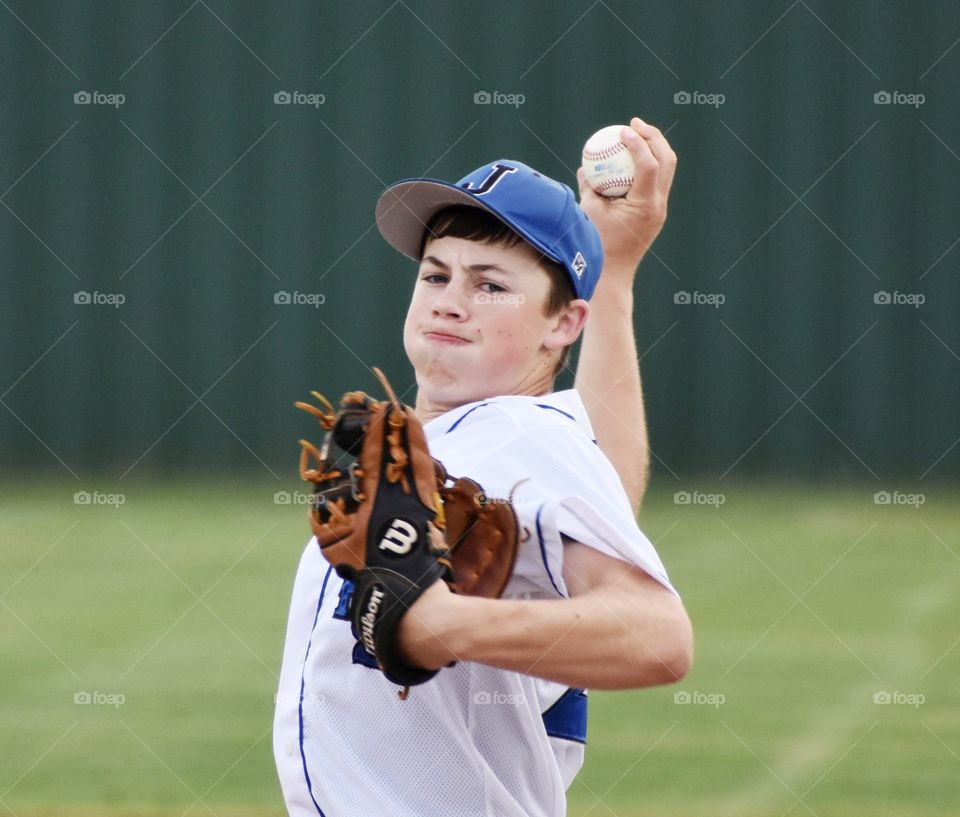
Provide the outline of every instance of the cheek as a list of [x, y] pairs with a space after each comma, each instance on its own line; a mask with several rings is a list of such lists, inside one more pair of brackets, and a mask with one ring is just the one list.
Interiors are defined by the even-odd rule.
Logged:
[[497, 343], [501, 348], [505, 357], [515, 357], [524, 352], [529, 346], [525, 334], [514, 327], [507, 326], [502, 328], [498, 328], [495, 333]]
[[518, 359], [528, 356], [540, 346], [533, 328], [528, 329], [522, 317], [518, 323], [518, 315], [514, 313], [500, 316], [488, 326], [488, 336], [495, 338], [496, 344], [503, 359]]
[[412, 298], [406, 314], [403, 330], [403, 337], [404, 347], [409, 355], [411, 343], [415, 338], [415, 328], [418, 322], [419, 304], [416, 291]]

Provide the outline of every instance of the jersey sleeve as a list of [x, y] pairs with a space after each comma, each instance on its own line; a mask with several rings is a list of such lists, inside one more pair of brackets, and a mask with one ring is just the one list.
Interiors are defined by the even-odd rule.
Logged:
[[[651, 543], [638, 527], [634, 513], [615, 469], [591, 437], [570, 420], [547, 417], [554, 420], [518, 431], [508, 418], [492, 411], [485, 414], [481, 437], [485, 443], [483, 454], [475, 454], [462, 473], [479, 481], [491, 496], [508, 496], [511, 492], [521, 524], [535, 540], [536, 547], [527, 548], [531, 558], [541, 562], [557, 595], [568, 595], [562, 580], [563, 535], [640, 568], [676, 594], [659, 556]], [[491, 451], [490, 440], [501, 440], [501, 444]]]
[[[558, 554], [562, 566], [562, 537], [566, 536], [610, 556], [640, 567], [663, 586], [676, 593], [660, 558], [652, 544], [638, 527], [632, 507], [616, 471], [596, 443], [574, 429], [561, 425], [554, 425], [523, 434], [516, 442], [515, 452], [519, 459], [528, 463], [530, 470], [542, 484], [544, 496], [539, 511], [538, 533], [548, 554]], [[517, 492], [521, 497], [524, 485]]]

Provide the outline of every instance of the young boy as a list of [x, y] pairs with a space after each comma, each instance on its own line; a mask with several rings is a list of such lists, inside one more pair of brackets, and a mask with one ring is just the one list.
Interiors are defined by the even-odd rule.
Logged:
[[[551, 392], [567, 350], [584, 329], [605, 253], [615, 269], [646, 240], [638, 218], [612, 217], [603, 239], [566, 187], [517, 162], [501, 161], [480, 168], [455, 185], [427, 180], [401, 182], [386, 191], [377, 206], [378, 227], [390, 244], [421, 262], [404, 329], [405, 349], [417, 373], [417, 408], [432, 453], [452, 475], [475, 478], [491, 496], [505, 496], [520, 481], [513, 498], [525, 536], [512, 578], [501, 600], [455, 596], [439, 581], [412, 606], [399, 627], [400, 646], [409, 665], [443, 671], [400, 701], [392, 684], [356, 650], [346, 611], [351, 588], [324, 561], [315, 542], [308, 543], [295, 582], [275, 722], [274, 747], [287, 806], [292, 815], [508, 816], [557, 815], [565, 813], [565, 790], [582, 764], [586, 727], [586, 688], [626, 688], [668, 683], [683, 677], [691, 661], [690, 623], [654, 549], [636, 526], [633, 506], [614, 468], [598, 447], [586, 408], [575, 390]], [[651, 155], [663, 149], [633, 125]], [[644, 146], [631, 144], [639, 163]]]

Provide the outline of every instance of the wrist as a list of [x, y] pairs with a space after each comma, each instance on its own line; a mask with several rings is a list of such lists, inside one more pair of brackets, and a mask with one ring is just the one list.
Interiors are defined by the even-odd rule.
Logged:
[[612, 311], [632, 316], [634, 295], [635, 268], [625, 265], [610, 265], [606, 263], [591, 302], [591, 309], [595, 309], [598, 303], [603, 303], [604, 315], [608, 315]]
[[401, 654], [410, 666], [430, 670], [439, 669], [463, 658], [458, 653], [459, 638], [458, 633], [462, 598], [452, 593], [443, 581], [438, 581], [424, 592], [403, 617], [397, 629], [397, 637]]

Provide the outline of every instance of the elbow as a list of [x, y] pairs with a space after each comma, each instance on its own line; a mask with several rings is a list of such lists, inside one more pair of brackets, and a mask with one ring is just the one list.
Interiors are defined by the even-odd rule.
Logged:
[[680, 612], [673, 627], [673, 636], [664, 663], [664, 670], [663, 677], [660, 683], [665, 684], [676, 683], [686, 677], [693, 665], [694, 641], [692, 625], [685, 610], [681, 607]]
[[650, 687], [677, 683], [687, 676], [693, 665], [694, 642], [692, 626], [688, 616], [682, 605], [678, 602], [675, 609], [663, 620], [651, 649], [637, 649], [630, 686], [634, 688]]

